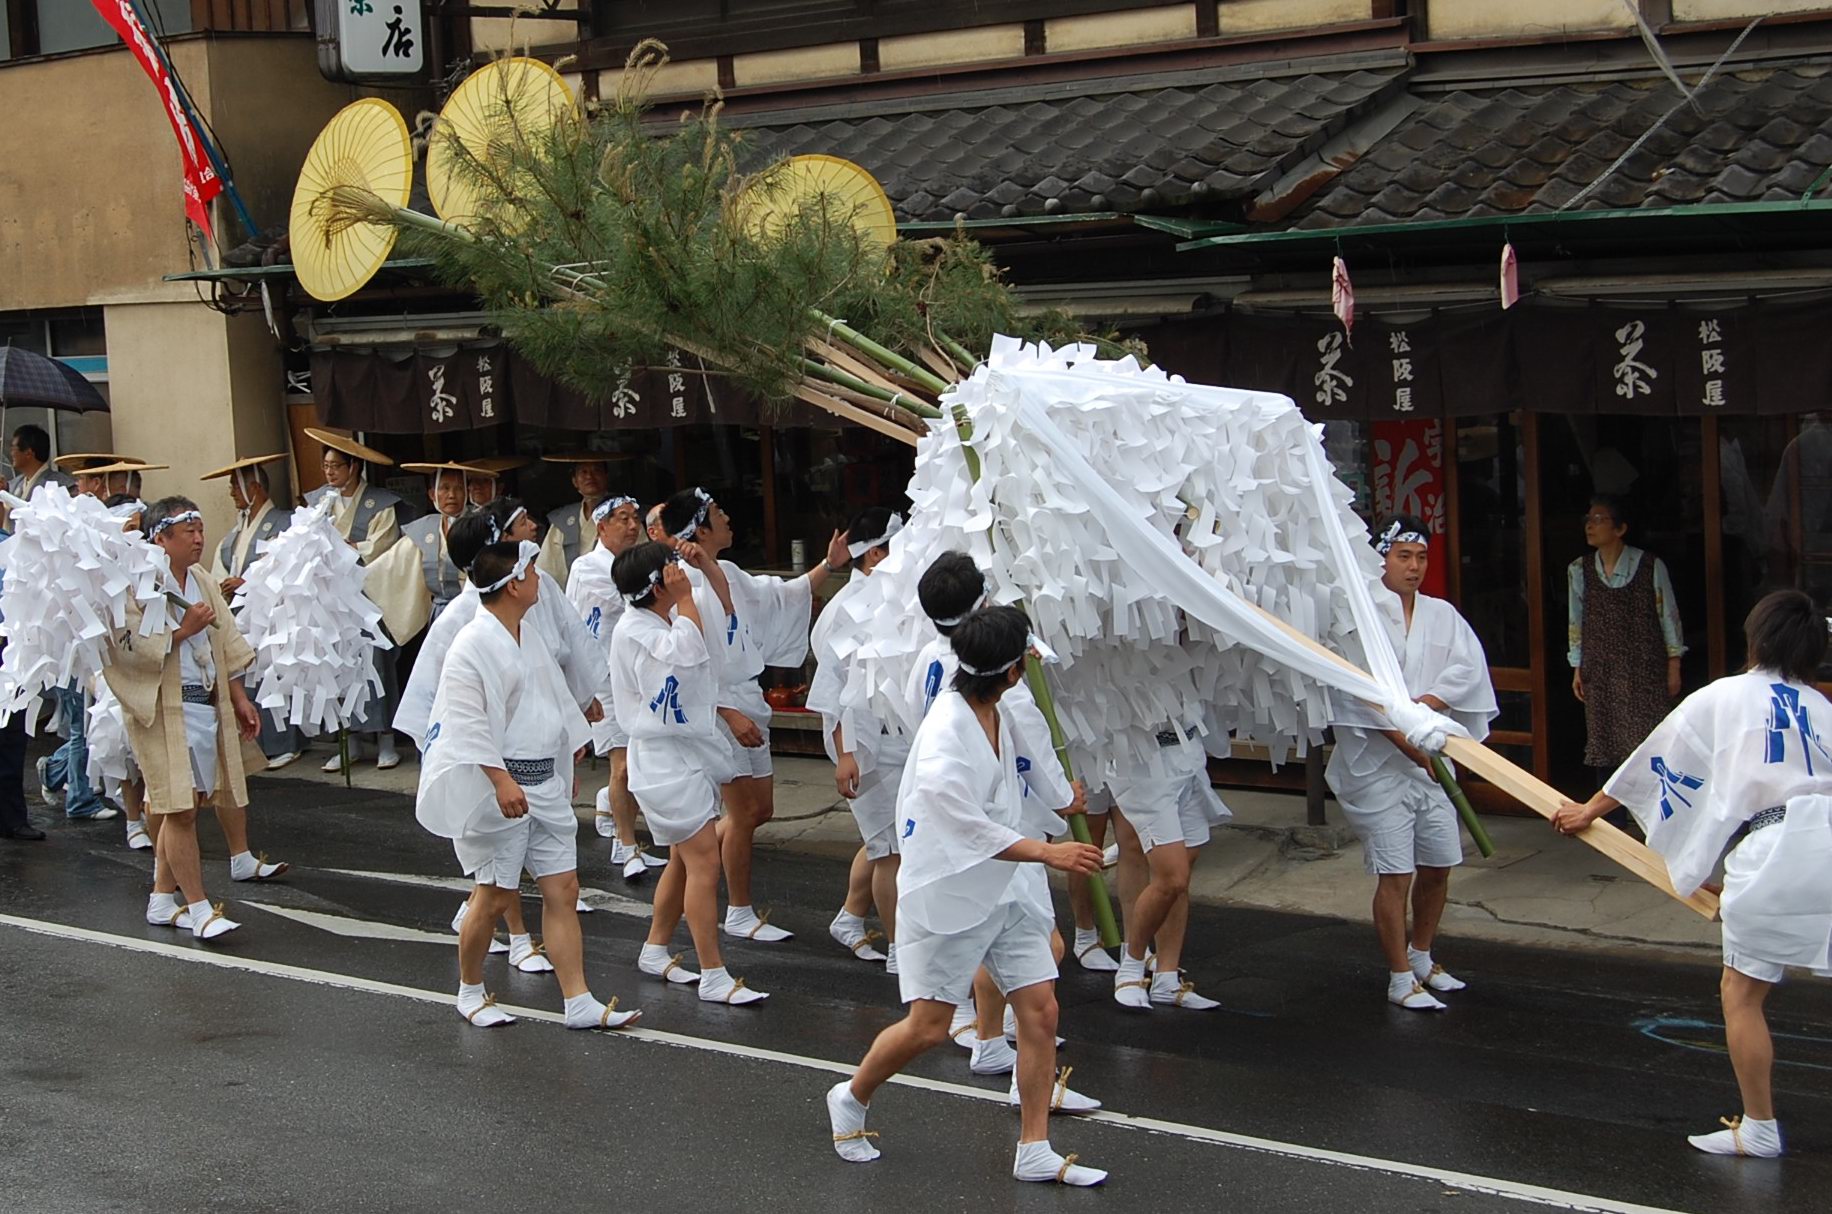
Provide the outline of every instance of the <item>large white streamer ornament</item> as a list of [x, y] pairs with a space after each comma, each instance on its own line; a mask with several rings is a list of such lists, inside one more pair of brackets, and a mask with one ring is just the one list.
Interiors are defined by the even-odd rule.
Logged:
[[[169, 627], [169, 612], [159, 608], [167, 601], [160, 583], [169, 566], [164, 553], [135, 534], [123, 532], [122, 523], [93, 495], [72, 496], [63, 486], [47, 483], [28, 500], [0, 492], [0, 500], [10, 507], [15, 535], [0, 546], [0, 565], [7, 573], [0, 599], [0, 636], [7, 638], [4, 658], [0, 660], [0, 721], [25, 708], [41, 693], [73, 683], [88, 686], [108, 663], [108, 637], [126, 626], [129, 600], [137, 600], [144, 610], [139, 632], [149, 636]], [[27, 713], [27, 732], [34, 732], [37, 713]]]
[[[1188, 384], [1128, 359], [1100, 360], [1091, 346], [1052, 350], [999, 338], [988, 361], [942, 400], [965, 411], [980, 472], [976, 481], [952, 420], [938, 422], [918, 446], [911, 518], [861, 591], [849, 597], [837, 649], [867, 670], [857, 693], [871, 711], [912, 726], [902, 693], [910, 663], [934, 629], [911, 609], [920, 576], [943, 550], [964, 549], [988, 572], [991, 602], [1025, 602], [1038, 635], [1060, 658], [1050, 672], [1069, 743], [1147, 771], [1160, 764], [1160, 731], [1204, 736], [1212, 751], [1225, 752], [1230, 736], [1283, 749], [1316, 742], [1332, 717], [1331, 690], [1378, 705], [1409, 735], [1436, 751], [1459, 726], [1411, 702], [1371, 594], [1381, 570], [1345, 488], [1323, 458], [1320, 435], [1283, 396]], [[1337, 651], [1364, 655], [1373, 675], [1347, 671], [1267, 620], [1255, 606]]]
[[380, 610], [362, 593], [363, 573], [357, 553], [338, 532], [328, 517], [334, 495], [328, 495], [317, 504], [295, 513], [290, 528], [259, 546], [235, 599], [238, 623], [257, 656], [249, 676], [256, 705], [308, 733], [333, 733], [347, 726], [372, 692], [382, 690], [372, 654], [392, 646], [382, 629]]
[[119, 804], [124, 802], [122, 785], [139, 776], [126, 727], [124, 709], [104, 677], [93, 682], [93, 700], [89, 707], [86, 720], [87, 774], [92, 787], [103, 791], [104, 795]]

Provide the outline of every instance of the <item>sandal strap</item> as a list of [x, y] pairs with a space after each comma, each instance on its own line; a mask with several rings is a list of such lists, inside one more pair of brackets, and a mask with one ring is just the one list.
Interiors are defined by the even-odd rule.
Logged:
[[1077, 1163], [1079, 1158], [1078, 1153], [1071, 1153], [1063, 1157], [1063, 1161], [1056, 1174], [1057, 1183], [1062, 1183], [1069, 1169]]
[[969, 1021], [969, 1022], [954, 1030], [950, 1034], [950, 1039], [958, 1042], [961, 1036], [967, 1033], [977, 1031], [977, 1021]]
[[1067, 1094], [1069, 1077], [1073, 1069], [1071, 1065], [1059, 1069], [1057, 1076], [1050, 1107], [1052, 1111], [1060, 1111]]
[[1115, 991], [1130, 988], [1141, 988], [1149, 991], [1151, 984], [1150, 978], [1131, 980], [1123, 982], [1119, 982], [1115, 984]]
[[684, 952], [673, 954], [659, 976], [665, 979], [670, 972], [677, 968], [683, 968], [680, 963], [684, 957]]
[[608, 1028], [611, 1016], [614, 1014], [618, 1004], [618, 998], [614, 995], [605, 1006], [604, 1010], [600, 1018], [600, 1028]]
[[493, 994], [486, 994], [482, 1004], [471, 1012], [465, 1014], [468, 1023], [475, 1025], [477, 1016], [494, 1007], [497, 1001]]
[[1181, 983], [1174, 999], [1174, 1005], [1181, 1007], [1184, 997], [1194, 992], [1195, 984], [1189, 980], [1184, 980]]
[[223, 912], [224, 904], [220, 902], [213, 904], [211, 914], [201, 926], [194, 926], [194, 931], [199, 937], [215, 921], [226, 918]]
[[836, 1134], [832, 1137], [835, 1143], [840, 1143], [852, 1141], [858, 1141], [880, 1137], [878, 1132], [861, 1129], [841, 1134]]
[[730, 1004], [737, 993], [741, 990], [746, 989], [746, 983], [743, 977], [735, 979], [732, 986], [724, 998], [724, 1002]]
[[1731, 1133], [1737, 1155], [1742, 1156], [1747, 1155], [1741, 1136], [1740, 1130], [1742, 1119], [1741, 1115], [1734, 1117], [1721, 1117], [1720, 1121]]
[[756, 921], [753, 926], [746, 934], [746, 939], [755, 939], [757, 932], [767, 925], [771, 914], [771, 910], [766, 910], [756, 915]]
[[874, 942], [885, 938], [883, 934], [875, 930], [867, 929], [851, 946], [852, 950], [856, 955], [864, 949], [871, 947]]

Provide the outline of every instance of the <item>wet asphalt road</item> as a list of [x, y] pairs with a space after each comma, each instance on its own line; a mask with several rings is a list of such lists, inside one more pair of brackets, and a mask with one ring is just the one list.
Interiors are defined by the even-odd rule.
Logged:
[[[935, 1084], [887, 1089], [873, 1105], [883, 1159], [863, 1167], [832, 1156], [821, 1094], [897, 1014], [895, 981], [834, 946], [824, 931], [844, 885], [838, 862], [771, 851], [759, 862], [758, 897], [798, 938], [784, 945], [730, 945], [727, 964], [774, 998], [756, 1009], [712, 1008], [636, 973], [646, 892], [610, 871], [607, 844], [582, 832], [582, 879], [604, 908], [584, 920], [593, 989], [644, 1009], [643, 1035], [574, 1034], [533, 1016], [504, 1031], [473, 1030], [444, 1003], [457, 981], [450, 918], [462, 895], [448, 846], [416, 828], [407, 798], [274, 778], [255, 781], [255, 846], [295, 865], [283, 884], [231, 886], [213, 827], [205, 827], [206, 882], [245, 928], [211, 949], [141, 921], [151, 858], [122, 847], [120, 823], [50, 824], [48, 844], [0, 844], [0, 1211], [562, 1209], [602, 1202], [729, 1210], [1054, 1209], [1485, 1212], [1526, 1208], [1529, 1185], [1553, 1208], [1821, 1211], [1832, 1188], [1832, 986], [1808, 981], [1781, 987], [1771, 1004], [1783, 1062], [1775, 1078], [1791, 1157], [1781, 1163], [1703, 1158], [1682, 1141], [1737, 1108], [1709, 969], [1604, 955], [1445, 942], [1439, 956], [1473, 984], [1439, 1017], [1402, 1012], [1381, 1000], [1384, 978], [1365, 927], [1301, 915], [1198, 909], [1187, 966], [1223, 1011], [1128, 1014], [1110, 1002], [1110, 979], [1069, 968], [1059, 989], [1073, 1086], [1150, 1125], [1057, 1119], [1052, 1142], [1114, 1173], [1095, 1193], [1010, 1182], [1015, 1114], [958, 1088], [1003, 1096], [1004, 1081], [974, 1079], [954, 1046], [920, 1060], [912, 1074]], [[487, 982], [503, 1004], [558, 1013], [552, 978], [517, 974], [493, 957]]]

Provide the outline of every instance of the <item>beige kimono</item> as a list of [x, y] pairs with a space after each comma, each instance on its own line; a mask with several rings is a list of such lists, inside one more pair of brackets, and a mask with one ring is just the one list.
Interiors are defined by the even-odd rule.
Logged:
[[[169, 631], [150, 636], [139, 635], [142, 610], [137, 602], [129, 602], [127, 623], [110, 638], [110, 662], [103, 672], [108, 685], [122, 704], [129, 742], [145, 778], [145, 808], [150, 813], [169, 813], [192, 810], [196, 805], [182, 700], [180, 662]], [[190, 580], [216, 614], [216, 623], [208, 629], [216, 674], [214, 695], [217, 718], [218, 795], [226, 792], [236, 807], [249, 804], [245, 773], [251, 763], [264, 760], [255, 742], [241, 739], [229, 692], [232, 681], [251, 666], [256, 655], [239, 631], [214, 578], [200, 565], [191, 567]]]

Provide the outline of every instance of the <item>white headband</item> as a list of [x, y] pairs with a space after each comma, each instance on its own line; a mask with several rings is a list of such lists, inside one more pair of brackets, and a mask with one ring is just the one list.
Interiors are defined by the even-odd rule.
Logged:
[[1033, 633], [1027, 634], [1025, 649], [1017, 658], [995, 669], [983, 670], [969, 666], [963, 660], [958, 667], [967, 674], [977, 677], [989, 677], [999, 675], [1007, 672], [1024, 660], [1026, 656], [1035, 653], [1043, 662], [1056, 662], [1056, 655]]
[[152, 526], [148, 534], [148, 539], [156, 539], [165, 531], [173, 527], [193, 522], [202, 522], [202, 515], [197, 511], [191, 510], [165, 517]]
[[502, 529], [506, 530], [513, 527], [518, 518], [526, 516], [527, 512], [525, 507], [518, 506], [508, 517]]
[[117, 519], [124, 521], [137, 514], [144, 514], [146, 507], [145, 503], [137, 498], [108, 508], [110, 514]]
[[613, 496], [602, 502], [593, 510], [591, 518], [594, 525], [601, 523], [619, 508], [624, 505], [640, 508], [636, 499], [626, 496]]
[[932, 618], [932, 623], [939, 628], [956, 626], [963, 622], [967, 617], [987, 605], [990, 594], [989, 588], [984, 588], [984, 583], [981, 593], [972, 606], [960, 615], [948, 618]]
[[850, 557], [856, 560], [872, 548], [887, 545], [889, 541], [903, 529], [904, 521], [898, 513], [892, 513], [883, 534], [873, 540], [849, 542], [848, 549]]
[[666, 562], [650, 574], [646, 585], [637, 591], [623, 594], [625, 601], [633, 605], [651, 596], [658, 587], [662, 586], [667, 566], [678, 562], [678, 555], [671, 554]]
[[959, 669], [965, 673], [977, 677], [990, 677], [1006, 673], [1019, 664], [1025, 656], [1021, 653], [1018, 657], [994, 669], [983, 669], [972, 667], [963, 661], [959, 665]]
[[1405, 528], [1401, 521], [1396, 519], [1389, 526], [1376, 543], [1376, 551], [1381, 555], [1386, 556], [1397, 543], [1414, 543], [1429, 546], [1429, 536], [1416, 531]]
[[511, 571], [492, 584], [479, 588], [479, 595], [491, 594], [522, 578], [527, 572], [532, 562], [538, 558], [540, 550], [538, 546], [528, 541], [523, 541], [519, 544], [517, 560]]
[[672, 538], [682, 542], [691, 542], [698, 529], [706, 523], [714, 499], [702, 488], [696, 487], [693, 491], [699, 502], [698, 508], [690, 521], [680, 530], [673, 533]]

